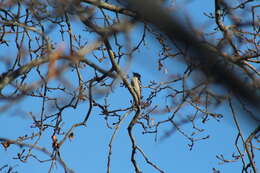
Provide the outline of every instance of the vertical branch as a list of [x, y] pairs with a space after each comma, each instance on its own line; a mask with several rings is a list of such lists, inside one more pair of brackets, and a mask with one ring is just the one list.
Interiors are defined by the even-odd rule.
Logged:
[[110, 139], [109, 143], [108, 147], [109, 145], [109, 149], [107, 163], [107, 173], [110, 173], [110, 167], [112, 152], [112, 146], [114, 145], [112, 145], [115, 138], [116, 134], [119, 130], [120, 126], [125, 119], [132, 111], [131, 109], [130, 111], [126, 112], [120, 120], [120, 121], [116, 126], [114, 131]]
[[[238, 135], [241, 137], [243, 145], [247, 154], [248, 158], [250, 162], [250, 164], [254, 172], [255, 173], [257, 173], [257, 169], [251, 153], [245, 140], [244, 139], [241, 128], [240, 127], [239, 123], [236, 116], [234, 109], [232, 105], [231, 99], [229, 97], [228, 101], [229, 99], [229, 104], [231, 111], [233, 119], [238, 131]], [[242, 154], [241, 157], [243, 157]]]

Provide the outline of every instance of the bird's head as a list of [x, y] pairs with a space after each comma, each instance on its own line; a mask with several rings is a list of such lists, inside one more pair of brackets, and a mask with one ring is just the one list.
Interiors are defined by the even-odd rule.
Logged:
[[136, 77], [140, 80], [141, 80], [141, 75], [139, 73], [133, 72], [133, 76]]

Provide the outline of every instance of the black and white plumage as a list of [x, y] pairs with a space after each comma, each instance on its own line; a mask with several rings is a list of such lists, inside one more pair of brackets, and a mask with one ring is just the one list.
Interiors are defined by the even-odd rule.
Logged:
[[134, 71], [133, 76], [131, 82], [131, 84], [137, 97], [138, 101], [139, 105], [140, 104], [141, 96], [141, 75], [139, 73], [135, 73]]

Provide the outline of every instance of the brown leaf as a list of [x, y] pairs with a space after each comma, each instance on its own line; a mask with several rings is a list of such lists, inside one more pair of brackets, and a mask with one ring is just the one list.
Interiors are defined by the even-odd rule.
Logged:
[[6, 141], [1, 143], [5, 149], [6, 151], [9, 146], [10, 146], [11, 142], [10, 141]]

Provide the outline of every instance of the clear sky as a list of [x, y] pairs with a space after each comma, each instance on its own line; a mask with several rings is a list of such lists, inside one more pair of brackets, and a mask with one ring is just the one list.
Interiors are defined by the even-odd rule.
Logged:
[[[147, 134], [143, 135], [140, 127], [136, 126], [134, 132], [138, 145], [142, 148], [149, 158], [154, 163], [167, 173], [179, 173], [198, 172], [202, 173], [213, 172], [211, 168], [216, 168], [222, 173], [241, 172], [241, 165], [240, 161], [233, 163], [221, 164], [216, 155], [222, 154], [232, 160], [232, 154], [236, 152], [234, 142], [237, 135], [237, 131], [230, 117], [230, 110], [224, 105], [217, 108], [225, 117], [219, 122], [212, 119], [204, 125], [198, 120], [198, 127], [203, 126], [206, 130], [197, 137], [204, 137], [210, 135], [209, 139], [196, 142], [191, 151], [189, 149], [190, 141], [177, 132], [164, 140], [154, 141], [156, 135], [152, 134]], [[74, 131], [75, 137], [72, 141], [68, 141], [62, 146], [61, 151], [62, 156], [69, 167], [78, 173], [89, 172], [97, 173], [106, 172], [108, 149], [108, 143], [114, 130], [106, 128], [104, 118], [98, 111], [94, 110], [88, 122], [87, 127], [79, 127]], [[0, 117], [0, 125], [1, 137], [15, 139], [19, 136], [32, 132], [28, 125], [32, 123], [28, 116], [28, 112], [39, 113], [40, 100], [34, 100], [24, 99], [21, 103], [12, 106], [12, 109], [3, 113]], [[114, 141], [111, 165], [111, 173], [133, 173], [134, 169], [131, 163], [131, 145], [126, 128], [134, 114], [130, 114], [123, 123]], [[149, 80], [164, 81], [159, 74], [151, 73], [152, 69], [157, 67], [153, 65], [156, 60], [157, 53], [151, 50], [157, 47], [152, 38], [146, 38], [148, 45], [141, 47], [141, 51], [134, 54], [134, 62], [131, 66], [131, 71], [139, 72], [143, 78], [143, 84], [147, 85]], [[7, 164], [14, 167], [14, 170], [24, 173], [35, 172], [43, 173], [48, 171], [50, 163], [39, 163], [35, 159], [30, 159], [24, 164], [11, 158], [16, 157], [19, 147], [15, 146], [11, 146], [6, 150], [0, 147], [0, 166]], [[205, 22], [206, 18], [203, 13], [213, 12], [214, 8], [214, 1], [187, 1], [189, 4], [184, 6], [180, 5], [180, 10], [190, 16], [195, 28], [203, 28], [203, 26], [212, 26], [214, 22]], [[88, 102], [80, 104], [77, 110], [69, 109], [65, 111], [63, 120], [65, 128], [69, 128], [73, 123], [81, 121], [88, 108]], [[119, 105], [129, 104], [129, 97], [125, 88], [118, 88], [113, 97], [117, 99], [110, 100], [113, 108]], [[152, 173], [157, 171], [147, 163], [142, 156], [138, 153], [137, 161], [144, 173]], [[41, 146], [51, 149], [51, 137], [52, 131], [49, 134], [45, 133], [40, 143]], [[171, 129], [170, 125], [163, 125], [159, 131], [159, 137], [163, 136], [166, 131]], [[140, 25], [133, 31], [132, 36], [137, 38], [142, 29]], [[247, 137], [250, 128], [247, 124], [242, 127]], [[62, 168], [58, 163], [56, 168], [52, 172], [63, 172]], [[187, 124], [182, 127], [188, 132], [192, 124]], [[180, 71], [184, 65], [180, 62], [175, 70]], [[192, 110], [187, 109], [181, 114], [189, 114]], [[79, 24], [73, 29], [76, 31], [83, 26]], [[45, 155], [39, 154], [41, 159], [47, 159]], [[256, 153], [257, 161], [260, 161], [259, 153]], [[164, 99], [159, 101], [152, 104], [158, 104]], [[49, 35], [54, 36], [55, 32]], [[156, 116], [165, 116], [163, 115], [153, 115]], [[22, 108], [23, 112], [19, 110]]]

